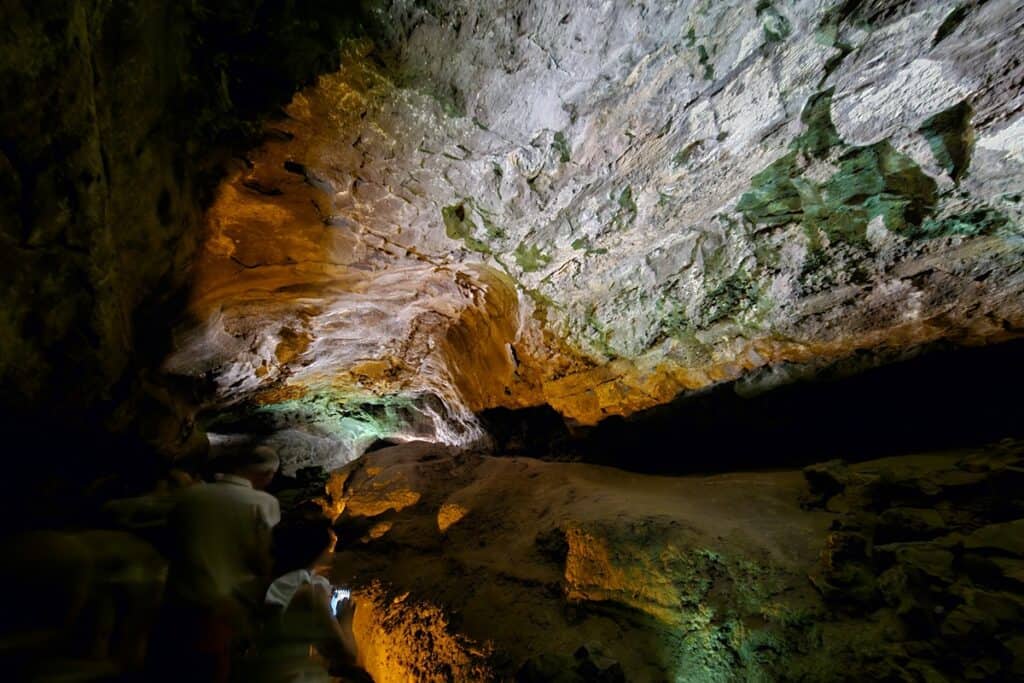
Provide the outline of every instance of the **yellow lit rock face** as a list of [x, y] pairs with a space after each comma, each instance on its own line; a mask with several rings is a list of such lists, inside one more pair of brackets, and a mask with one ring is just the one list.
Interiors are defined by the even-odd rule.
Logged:
[[[646, 12], [628, 3], [587, 3], [568, 14], [517, 1], [519, 29], [506, 33], [508, 4], [475, 3], [458, 22], [397, 2], [380, 11], [379, 44], [354, 39], [343, 48], [342, 69], [299, 93], [220, 189], [209, 214], [191, 309], [196, 325], [182, 332], [169, 371], [214, 375], [225, 403], [245, 398], [333, 433], [349, 433], [340, 464], [382, 435], [469, 444], [482, 437], [473, 413], [485, 408], [549, 404], [571, 421], [585, 424], [655, 406], [685, 391], [755, 375], [760, 368], [785, 362], [818, 366], [862, 350], [901, 349], [936, 341], [976, 344], [999, 342], [1024, 330], [1023, 159], [1013, 144], [1012, 83], [975, 76], [1014, 73], [1005, 56], [1020, 51], [1021, 18], [992, 3], [955, 18], [966, 28], [933, 40], [948, 25], [939, 6], [915, 8], [910, 16], [836, 18], [829, 3], [811, 2], [798, 14], [727, 1], [699, 14], [683, 4]], [[603, 26], [638, 27], [606, 35]]]
[[420, 497], [417, 492], [406, 489], [390, 489], [384, 494], [373, 493], [367, 496], [354, 496], [347, 499], [344, 508], [350, 515], [372, 517], [391, 510], [399, 511], [417, 503]]
[[[547, 375], [571, 364], [569, 351], [544, 342], [551, 336], [538, 322], [533, 303], [514, 279], [497, 267], [466, 256], [445, 233], [440, 210], [427, 221], [413, 219], [395, 193], [357, 179], [358, 162], [351, 149], [353, 134], [365, 145], [382, 134], [361, 121], [367, 109], [379, 111], [396, 88], [367, 57], [369, 44], [350, 44], [345, 69], [295, 97], [284, 119], [268, 125], [265, 144], [250, 155], [221, 186], [207, 216], [205, 240], [195, 270], [191, 312], [196, 324], [181, 333], [178, 352], [166, 363], [169, 371], [195, 374], [213, 371], [225, 401], [246, 398], [263, 407], [307, 401], [311, 394], [336, 396], [338, 401], [372, 401], [379, 397], [431, 395], [439, 398], [447, 414], [436, 417], [435, 437], [452, 419], [473, 424], [471, 412], [497, 406], [525, 406], [541, 404]], [[471, 427], [441, 440], [469, 442], [481, 435]], [[402, 425], [391, 425], [391, 433], [401, 433]]]
[[379, 539], [383, 537], [391, 530], [393, 523], [389, 522], [380, 522], [371, 527], [364, 540], [367, 542]]
[[[709, 680], [775, 680], [827, 664], [832, 648], [843, 647], [846, 637], [827, 631], [825, 645], [817, 616], [824, 613], [819, 597], [807, 579], [827, 536], [830, 514], [802, 510], [796, 502], [803, 485], [797, 471], [694, 477], [655, 477], [577, 463], [552, 463], [529, 458], [487, 457], [415, 442], [372, 452], [335, 475], [346, 480], [344, 497], [389, 499], [391, 492], [412, 490], [421, 495], [417, 504], [375, 519], [345, 513], [335, 521], [340, 537], [358, 539], [374, 524], [391, 524], [383, 539], [339, 543], [333, 566], [333, 581], [351, 587], [356, 602], [355, 633], [362, 663], [376, 680], [510, 681], [529, 660], [565, 657], [558, 671], [577, 667], [573, 654], [583, 644], [620, 663], [627, 681], [686, 680], [696, 671], [709, 671]], [[757, 656], [739, 660], [735, 652], [758, 651]], [[767, 641], [773, 649], [756, 650]]]
[[353, 633], [359, 645], [359, 664], [379, 683], [405, 683], [411, 680], [442, 683], [446, 681], [479, 681], [494, 680], [495, 673], [487, 661], [491, 649], [485, 644], [477, 643], [448, 629], [448, 619], [443, 610], [428, 602], [411, 599], [408, 593], [389, 593], [382, 585], [375, 583], [353, 593], [357, 606], [353, 621]]
[[468, 509], [456, 503], [446, 502], [439, 508], [437, 516], [437, 525], [439, 530], [442, 534], [448, 531], [448, 529], [458, 522], [469, 513]]

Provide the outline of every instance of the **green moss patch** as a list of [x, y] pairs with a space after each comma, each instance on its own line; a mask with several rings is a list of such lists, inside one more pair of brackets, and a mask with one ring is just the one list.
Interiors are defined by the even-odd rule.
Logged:
[[963, 235], [970, 235], [991, 234], [1005, 228], [1010, 222], [1007, 216], [995, 210], [986, 207], [968, 213], [960, 214], [940, 219], [925, 219], [917, 232], [917, 236], [928, 237], [958, 234]]
[[700, 306], [700, 316], [702, 325], [708, 325], [747, 309], [751, 308], [757, 304], [760, 294], [760, 288], [749, 274], [740, 269], [726, 278], [706, 295]]
[[[791, 151], [753, 177], [750, 190], [741, 196], [736, 208], [752, 223], [770, 226], [799, 222], [813, 235], [820, 230], [831, 238], [852, 242], [864, 241], [868, 222], [877, 217], [882, 217], [888, 230], [909, 235], [920, 235], [923, 221], [934, 212], [938, 200], [936, 183], [913, 160], [897, 151], [886, 141], [863, 147], [847, 146], [842, 143], [830, 118], [831, 91], [825, 91], [810, 98], [801, 116], [806, 130], [791, 143]], [[822, 183], [802, 176], [810, 158], [833, 158], [837, 167], [832, 176]], [[958, 153], [953, 155], [959, 159], [964, 155]]]
[[714, 70], [710, 60], [709, 53], [704, 45], [697, 45], [699, 64], [704, 67], [703, 78], [706, 80], [714, 80]]
[[589, 239], [585, 237], [575, 239], [571, 244], [571, 246], [574, 250], [583, 251], [588, 255], [593, 254], [604, 254], [609, 251], [605, 248], [593, 248], [593, 247]]
[[769, 3], [761, 2], [756, 9], [758, 16], [760, 17], [766, 42], [780, 42], [789, 36], [792, 30], [791, 25], [787, 18], [784, 16]]
[[953, 9], [946, 17], [937, 30], [933, 40], [932, 46], [936, 45], [947, 37], [956, 30], [972, 9], [972, 5], [966, 3]]
[[799, 171], [796, 164], [796, 152], [791, 152], [773, 163], [752, 178], [752, 188], [740, 198], [736, 208], [750, 221], [758, 224], [779, 225], [801, 220], [803, 215], [803, 207], [800, 194], [793, 182]]
[[678, 167], [685, 165], [689, 161], [694, 151], [703, 143], [699, 140], [688, 143], [674, 155], [672, 160], [673, 166]]
[[618, 199], [618, 204], [620, 208], [627, 212], [634, 213], [637, 211], [637, 207], [633, 198], [632, 191], [630, 186], [626, 186], [622, 191]]
[[563, 132], [560, 131], [555, 133], [551, 147], [554, 151], [558, 153], [560, 162], [563, 163], [567, 163], [571, 160], [570, 148], [567, 140]]
[[655, 303], [659, 328], [659, 338], [678, 338], [691, 336], [696, 329], [687, 314], [685, 305], [674, 297], [667, 297], [659, 300]]
[[834, 89], [829, 89], [810, 96], [802, 112], [800, 118], [805, 127], [803, 132], [795, 139], [791, 148], [819, 159], [827, 155], [830, 149], [841, 143], [841, 139], [831, 119], [830, 111]]
[[514, 253], [514, 255], [517, 265], [525, 272], [534, 272], [544, 267], [549, 264], [551, 260], [551, 256], [544, 253], [537, 245], [528, 245], [524, 242], [518, 245]]
[[442, 207], [442, 217], [445, 227], [447, 236], [452, 239], [462, 241], [469, 250], [490, 255], [492, 250], [489, 245], [475, 236], [478, 226], [470, 219], [469, 211], [465, 203]]
[[611, 333], [607, 327], [602, 323], [593, 304], [589, 304], [584, 314], [582, 324], [583, 322], [582, 336], [591, 347], [595, 349], [608, 358], [615, 358], [619, 355], [612, 347], [610, 341]]

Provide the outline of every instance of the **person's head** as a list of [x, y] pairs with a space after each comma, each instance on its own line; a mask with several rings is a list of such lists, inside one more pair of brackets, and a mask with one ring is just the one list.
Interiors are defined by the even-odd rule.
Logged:
[[264, 489], [271, 483], [280, 465], [279, 457], [273, 449], [265, 446], [259, 446], [247, 454], [239, 457], [233, 464], [232, 473], [248, 479], [256, 489]]
[[336, 537], [328, 520], [324, 519], [299, 519], [284, 521], [273, 529], [272, 551], [275, 576], [300, 569], [311, 570], [323, 563], [328, 553], [333, 550]]

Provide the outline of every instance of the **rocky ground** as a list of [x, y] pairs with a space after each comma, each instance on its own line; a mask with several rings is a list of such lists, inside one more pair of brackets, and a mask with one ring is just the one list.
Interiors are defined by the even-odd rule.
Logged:
[[[851, 464], [835, 460], [791, 470], [658, 477], [598, 465], [478, 454], [417, 441], [372, 452], [328, 478], [307, 469], [276, 484], [285, 515], [329, 512], [340, 537], [331, 578], [352, 589], [357, 605], [354, 624], [362, 664], [379, 683], [414, 681], [907, 681], [1015, 681], [1024, 676], [1024, 544], [1024, 442], [1006, 441], [982, 448], [894, 457]], [[5, 541], [0, 581], [20, 588], [8, 597], [0, 631], [0, 659], [17, 680], [118, 680], [141, 666], [163, 579], [160, 529], [152, 524], [171, 497], [160, 493], [107, 506], [106, 529], [35, 532]]]
[[327, 488], [340, 537], [334, 580], [352, 586], [358, 603], [356, 627], [364, 664], [377, 681], [516, 680], [732, 681], [737, 680], [1012, 680], [1021, 674], [1022, 565], [1021, 446], [877, 460], [850, 467], [834, 462], [794, 471], [675, 477], [648, 476], [588, 465], [456, 453], [423, 443], [377, 451], [335, 474]]

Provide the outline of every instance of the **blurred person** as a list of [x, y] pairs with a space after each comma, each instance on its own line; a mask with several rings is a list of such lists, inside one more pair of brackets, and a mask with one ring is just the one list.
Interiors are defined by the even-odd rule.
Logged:
[[307, 518], [284, 524], [275, 530], [273, 542], [274, 578], [265, 595], [263, 627], [255, 642], [253, 652], [238, 680], [273, 683], [326, 683], [331, 680], [325, 658], [333, 674], [342, 676], [342, 680], [370, 680], [364, 673], [355, 668], [355, 645], [350, 626], [354, 608], [351, 600], [343, 601], [340, 610], [335, 611], [332, 598], [335, 591], [328, 580], [319, 573], [331, 556], [336, 538], [327, 519], [311, 520]]
[[166, 572], [165, 560], [152, 545], [127, 532], [97, 529], [80, 531], [30, 531], [0, 541], [0, 581], [10, 588], [0, 611], [0, 660], [7, 680], [72, 680], [71, 675], [110, 676], [136, 674], [142, 669], [150, 631], [156, 618]]
[[259, 447], [246, 455], [231, 458], [225, 472], [217, 473], [214, 482], [197, 484], [181, 491], [169, 516], [169, 568], [163, 617], [156, 641], [153, 674], [165, 680], [212, 681], [219, 683], [228, 680], [232, 655], [248, 637], [254, 612], [261, 602], [271, 575], [271, 530], [281, 520], [278, 499], [262, 490], [271, 483], [279, 466], [279, 459], [272, 449]]

